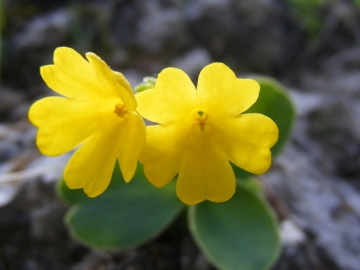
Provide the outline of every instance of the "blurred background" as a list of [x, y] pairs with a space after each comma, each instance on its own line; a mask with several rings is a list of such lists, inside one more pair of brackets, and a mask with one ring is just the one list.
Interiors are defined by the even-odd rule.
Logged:
[[122, 72], [134, 87], [141, 82], [144, 76], [155, 76], [165, 67], [173, 66], [185, 70], [196, 83], [199, 71], [207, 64], [217, 61], [224, 62], [234, 70], [239, 77], [254, 74], [271, 76], [285, 85], [296, 107], [297, 115], [290, 141], [267, 174], [260, 177], [265, 187], [266, 196], [275, 209], [281, 230], [283, 253], [274, 269], [294, 270], [298, 269], [311, 270], [333, 269], [360, 270], [360, 16], [360, 0], [108, 0], [0, 0], [0, 265], [0, 269], [74, 269], [213, 269], [186, 233], [178, 236], [166, 233], [151, 243], [136, 249], [124, 251], [105, 251], [93, 250], [71, 239], [62, 219], [69, 206], [57, 198], [54, 189], [69, 156], [50, 158], [41, 155], [35, 147], [36, 129], [28, 122], [27, 113], [30, 105], [40, 98], [53, 94], [40, 77], [39, 67], [51, 63], [55, 47], [70, 46], [82, 54], [91, 51], [103, 58], [114, 70]]

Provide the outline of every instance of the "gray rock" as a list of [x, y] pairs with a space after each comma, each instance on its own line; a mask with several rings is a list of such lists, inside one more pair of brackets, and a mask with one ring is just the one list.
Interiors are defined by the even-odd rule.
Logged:
[[14, 156], [22, 151], [23, 150], [14, 143], [10, 143], [5, 141], [0, 141], [0, 162], [8, 160]]
[[0, 207], [1, 207], [7, 204], [12, 201], [12, 200], [16, 194], [16, 192], [18, 189], [15, 185], [9, 184], [1, 184], [0, 182]]
[[318, 110], [319, 110], [320, 107], [324, 106], [323, 99], [321, 95], [314, 93], [304, 93], [299, 91], [293, 90], [289, 92], [290, 96], [296, 108], [296, 113], [298, 117], [304, 117], [308, 116], [311, 112]]
[[294, 52], [291, 50], [285, 50], [290, 47], [295, 48], [300, 45], [297, 41], [298, 32], [294, 31], [287, 31], [293, 27], [289, 22], [285, 23], [286, 16], [284, 10], [279, 1], [273, 0], [262, 1], [260, 0], [255, 1], [249, 0], [238, 1], [234, 0], [221, 1], [213, 0], [197, 0], [188, 2], [185, 8], [185, 18], [189, 28], [195, 39], [213, 55], [217, 59], [225, 58], [227, 63], [231, 65], [240, 67], [242, 72], [255, 71], [265, 73], [282, 68], [295, 55], [289, 55], [284, 52]]
[[68, 36], [70, 27], [71, 19], [71, 13], [66, 10], [58, 10], [56, 11], [42, 16], [38, 16], [29, 22], [23, 32], [19, 33], [15, 38], [14, 42], [15, 46], [15, 50], [19, 52], [31, 48], [43, 48], [45, 44], [48, 48], [52, 48], [56, 46], [64, 40]]
[[286, 219], [281, 222], [280, 227], [281, 242], [285, 248], [290, 248], [294, 246], [297, 246], [301, 244], [305, 243], [307, 237], [306, 236], [302, 230], [292, 221], [287, 219]]
[[[315, 269], [322, 268], [354, 270], [359, 269], [360, 237], [360, 192], [350, 183], [345, 181], [335, 174], [336, 160], [340, 150], [348, 143], [343, 136], [339, 143], [333, 138], [336, 134], [349, 137], [345, 122], [341, 124], [339, 129], [330, 129], [331, 133], [327, 136], [321, 135], [314, 136], [311, 127], [316, 124], [312, 115], [319, 114], [325, 119], [332, 118], [331, 124], [334, 120], [332, 115], [339, 102], [330, 102], [327, 94], [305, 94], [293, 93], [299, 114], [295, 124], [291, 142], [285, 148], [282, 154], [277, 158], [271, 171], [263, 176], [264, 183], [281, 198], [289, 208], [288, 218], [302, 231], [306, 233], [306, 240], [303, 244], [290, 248], [284, 242], [283, 260], [288, 259], [300, 269]], [[296, 259], [293, 255], [290, 259], [291, 250], [295, 250], [298, 254]], [[336, 110], [337, 114], [342, 117], [345, 112]], [[310, 253], [304, 252], [309, 248], [314, 251]]]
[[2, 86], [0, 90], [0, 113], [3, 113], [22, 103], [25, 99], [24, 94], [20, 92], [10, 88], [3, 86]]
[[129, 82], [133, 88], [142, 82], [143, 78], [136, 70], [132, 69], [124, 69], [126, 70], [122, 70], [123, 75], [124, 75]]
[[138, 22], [137, 27], [137, 44], [145, 51], [149, 53], [157, 53], [162, 50], [166, 49], [167, 43], [179, 39], [183, 30], [182, 26], [181, 15], [180, 11], [175, 9], [161, 9], [159, 2], [155, 1], [147, 1], [143, 3], [142, 9], [143, 13]]
[[22, 151], [21, 146], [23, 146], [22, 142], [22, 132], [19, 130], [17, 130], [8, 126], [4, 124], [0, 124], [0, 162], [2, 162], [10, 159], [21, 152]]
[[314, 235], [315, 239], [314, 241], [318, 250], [316, 256], [320, 258], [319, 249], [323, 250], [327, 257], [332, 259], [338, 267], [342, 269], [357, 270], [360, 263], [358, 255], [360, 250], [360, 244], [358, 240], [360, 237], [360, 226], [359, 215], [360, 205], [356, 203], [360, 200], [360, 193], [352, 188], [350, 185], [314, 166], [317, 161], [309, 158], [307, 154], [301, 151], [294, 145], [290, 144], [286, 148], [283, 154], [276, 161], [276, 169], [264, 176], [265, 182], [284, 200], [290, 209], [290, 217], [302, 230]]
[[212, 62], [211, 56], [209, 54], [205, 49], [201, 48], [197, 48], [197, 49], [192, 50], [176, 58], [172, 61], [171, 66], [173, 66], [182, 70], [186, 73], [192, 78], [198, 78], [196, 77], [200, 74], [199, 73], [204, 67]]
[[191, 31], [196, 38], [203, 42], [206, 47], [215, 54], [219, 54], [223, 53], [227, 46], [228, 40], [232, 32], [232, 28], [235, 23], [235, 18], [231, 8], [229, 0], [224, 1], [212, 0], [196, 0], [194, 1], [189, 1], [185, 7], [185, 18]]

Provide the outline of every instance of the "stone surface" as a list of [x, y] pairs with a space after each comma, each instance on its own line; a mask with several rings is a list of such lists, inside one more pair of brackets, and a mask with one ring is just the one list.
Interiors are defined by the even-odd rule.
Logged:
[[[315, 106], [310, 110], [299, 107], [299, 113], [298, 120], [295, 124], [292, 140], [276, 160], [271, 171], [261, 177], [265, 183], [278, 195], [288, 208], [288, 217], [306, 236], [305, 247], [311, 243], [313, 262], [308, 254], [308, 260], [298, 262], [300, 269], [310, 269], [308, 263], [315, 263], [315, 268], [357, 270], [360, 263], [359, 253], [360, 245], [358, 240], [360, 236], [360, 221], [359, 217], [360, 205], [360, 192], [344, 179], [334, 174], [334, 171], [328, 168], [334, 167], [336, 159], [333, 155], [326, 155], [323, 148], [326, 144], [328, 153], [335, 153], [337, 146], [332, 139], [328, 142], [328, 137], [313, 137], [311, 131], [312, 119], [311, 115], [315, 112], [326, 115], [329, 110], [324, 110], [324, 101], [328, 99], [326, 95], [312, 94], [301, 94], [295, 98], [297, 105], [307, 100], [306, 107], [311, 104], [312, 99]], [[289, 257], [286, 239], [283, 239], [284, 247], [284, 252]], [[331, 104], [327, 103], [326, 108], [338, 106], [340, 100]], [[342, 123], [343, 130], [337, 130], [336, 133], [346, 132], [346, 123]], [[321, 98], [323, 106], [318, 106], [315, 100]], [[338, 117], [344, 116], [345, 111], [338, 111]], [[295, 261], [298, 259], [294, 258], [289, 261]], [[305, 245], [298, 245], [299, 249]], [[341, 146], [344, 147], [344, 141]]]
[[200, 48], [196, 48], [179, 56], [172, 61], [171, 66], [178, 68], [182, 70], [192, 78], [197, 79], [198, 76], [200, 72], [204, 67], [212, 62], [211, 56], [209, 54], [205, 49]]
[[166, 233], [155, 241], [137, 249], [125, 251], [97, 251], [87, 248], [70, 238], [62, 218], [68, 206], [56, 198], [54, 191], [55, 180], [59, 178], [68, 157], [57, 159], [41, 157], [35, 145], [36, 130], [27, 120], [27, 110], [32, 102], [51, 93], [39, 76], [39, 66], [52, 63], [53, 50], [59, 46], [70, 46], [82, 53], [93, 51], [100, 56], [115, 70], [123, 72], [133, 86], [141, 82], [144, 76], [156, 76], [164, 67], [175, 66], [186, 71], [195, 82], [199, 71], [212, 61], [224, 62], [237, 73], [259, 73], [277, 78], [288, 87], [297, 109], [297, 118], [290, 141], [267, 174], [261, 176], [267, 195], [278, 215], [283, 244], [282, 254], [274, 269], [279, 270], [314, 270], [324, 269], [358, 270], [360, 263], [360, 165], [360, 51], [357, 45], [359, 39], [358, 8], [353, 1], [336, 1], [336, 5], [325, 5], [315, 12], [324, 23], [314, 43], [310, 43], [306, 31], [297, 18], [292, 17], [287, 1], [275, 0], [196, 0], [192, 1], [172, 0], [132, 1], [43, 1], [38, 0], [21, 2], [15, 0], [5, 7], [6, 26], [1, 33], [3, 43], [0, 94], [0, 205], [0, 269], [137, 269], [213, 269], [187, 234], [176, 238]]

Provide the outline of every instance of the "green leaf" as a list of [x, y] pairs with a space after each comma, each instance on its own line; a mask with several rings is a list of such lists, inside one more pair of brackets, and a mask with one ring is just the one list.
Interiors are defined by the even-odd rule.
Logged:
[[269, 206], [252, 190], [244, 185], [238, 185], [235, 195], [228, 201], [224, 203], [214, 203], [206, 201], [189, 209], [189, 222], [190, 230], [196, 242], [207, 258], [219, 269], [254, 270], [268, 269], [275, 261], [278, 257], [280, 249], [280, 240], [276, 222], [273, 214]]
[[271, 148], [273, 156], [277, 155], [285, 144], [291, 132], [292, 125], [294, 121], [295, 117], [295, 110], [290, 97], [289, 96], [286, 89], [278, 82], [274, 79], [266, 77], [253, 77], [260, 85], [261, 88], [258, 100], [244, 113], [260, 113], [265, 115], [271, 118], [277, 125], [279, 129], [279, 138], [275, 146]]
[[87, 201], [91, 201], [92, 199], [87, 196], [83, 191], [82, 189], [69, 189], [65, 183], [63, 179], [62, 179], [58, 182], [57, 189], [57, 195], [61, 198], [67, 202], [71, 204], [86, 203]]
[[245, 185], [256, 193], [259, 194], [263, 194], [264, 192], [264, 188], [262, 184], [257, 178], [253, 177], [248, 177], [250, 178], [244, 179], [246, 181], [241, 181], [240, 184]]
[[[260, 84], [260, 91], [258, 100], [244, 113], [260, 113], [269, 117], [276, 123], [279, 129], [279, 138], [276, 144], [271, 148], [272, 156], [273, 158], [281, 152], [281, 150], [287, 141], [289, 137], [295, 117], [295, 110], [287, 91], [279, 82], [271, 78], [258, 76], [260, 77], [251, 77], [254, 79]], [[237, 177], [241, 179], [245, 179], [253, 175], [235, 166], [232, 166]]]
[[144, 77], [143, 82], [138, 85], [135, 87], [135, 91], [136, 93], [140, 93], [141, 92], [149, 89], [153, 89], [155, 86], [156, 81], [157, 79], [153, 77]]
[[171, 223], [184, 208], [184, 204], [178, 199], [175, 193], [175, 185], [174, 181], [163, 188], [159, 189], [151, 185], [144, 176], [142, 167], [139, 163], [138, 169], [134, 178], [129, 184], [125, 183], [121, 175], [118, 165], [115, 168], [110, 186], [103, 194], [95, 198], [88, 198], [82, 190], [69, 190], [63, 182], [60, 185], [59, 191], [62, 197], [71, 202], [78, 204], [70, 209], [66, 215], [66, 220], [72, 235], [79, 240], [91, 246], [99, 248], [127, 248], [136, 246], [151, 240], [157, 236], [171, 224]]

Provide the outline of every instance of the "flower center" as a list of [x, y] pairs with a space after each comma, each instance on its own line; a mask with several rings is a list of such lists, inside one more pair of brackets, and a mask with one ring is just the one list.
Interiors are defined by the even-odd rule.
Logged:
[[196, 124], [199, 125], [201, 131], [203, 131], [205, 127], [208, 123], [208, 115], [202, 111], [198, 111], [196, 114], [195, 120], [196, 118]]
[[128, 113], [128, 110], [126, 106], [120, 101], [115, 105], [115, 109], [114, 111], [119, 117], [123, 118], [127, 117]]

